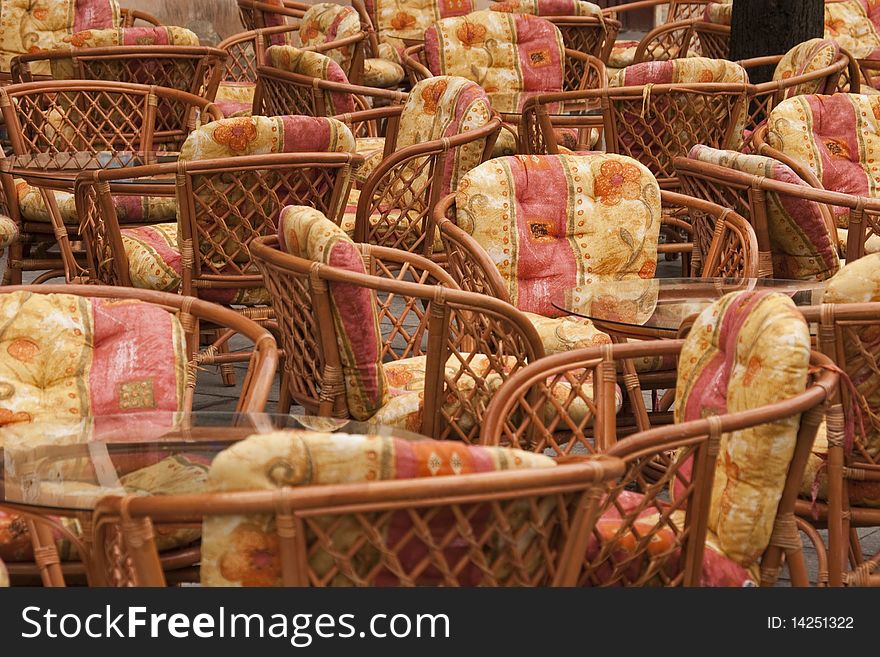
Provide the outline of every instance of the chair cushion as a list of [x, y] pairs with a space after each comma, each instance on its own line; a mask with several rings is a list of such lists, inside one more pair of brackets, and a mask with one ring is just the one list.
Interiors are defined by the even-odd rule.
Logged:
[[135, 46], [158, 45], [187, 46], [196, 46], [201, 45], [198, 36], [187, 28], [175, 26], [145, 26], [143, 27], [121, 27], [102, 29], [94, 29], [76, 32], [64, 38], [62, 47], [77, 49], [82, 48], [107, 47], [130, 45]]
[[5, 356], [0, 362], [0, 424], [33, 420], [55, 415], [78, 416], [123, 413], [147, 409], [175, 411], [182, 408], [186, 374], [186, 350], [183, 329], [175, 316], [156, 306], [132, 300], [93, 299], [63, 294], [39, 294], [18, 291], [0, 295], [0, 346]]
[[455, 17], [439, 21], [425, 31], [425, 51], [429, 69], [436, 75], [445, 74], [465, 77], [479, 83], [486, 92], [511, 91], [558, 91], [563, 88], [564, 48], [561, 34], [556, 26], [543, 19], [527, 15], [488, 11], [478, 11], [463, 17]]
[[[247, 490], [273, 490], [280, 487], [368, 482], [439, 476], [449, 476], [517, 469], [555, 467], [555, 462], [548, 457], [506, 448], [468, 446], [457, 441], [407, 440], [386, 437], [304, 431], [288, 431], [251, 436], [216, 456], [209, 472], [209, 485], [216, 491]], [[226, 586], [278, 585], [282, 582], [278, 539], [272, 519], [265, 516], [215, 516], [204, 519], [203, 531], [201, 581], [203, 585]], [[371, 543], [357, 545], [366, 530], [352, 515], [317, 520], [330, 534], [334, 550], [358, 552], [353, 560], [357, 573], [366, 573], [379, 561], [378, 547]], [[409, 571], [427, 553], [421, 539], [410, 540], [404, 548], [397, 542], [414, 528], [407, 510], [399, 510], [391, 524], [377, 523], [374, 531], [392, 531], [400, 535], [383, 535], [382, 540], [397, 546], [402, 566]], [[316, 550], [309, 555], [309, 567], [328, 586], [350, 586], [355, 583], [350, 575], [337, 568], [336, 560], [324, 550]], [[455, 519], [447, 514], [441, 514], [427, 521], [432, 536], [442, 536], [455, 529]], [[485, 574], [479, 568], [467, 567], [455, 577], [464, 585], [477, 585]], [[420, 584], [443, 583], [442, 575], [430, 566], [417, 577]], [[520, 540], [528, 540], [519, 530], [524, 528], [529, 515], [525, 508], [522, 516], [512, 515], [509, 522]], [[509, 548], [487, 545], [487, 565], [496, 570], [504, 560], [491, 554]], [[451, 564], [466, 555], [466, 546], [451, 546], [445, 551]], [[376, 583], [391, 585], [402, 583], [402, 579], [390, 572], [383, 572]]]
[[0, 214], [0, 250], [5, 249], [17, 240], [19, 236], [19, 229], [17, 223], [8, 216]]
[[6, 568], [2, 561], [0, 561], [0, 587], [9, 587], [10, 583], [7, 569]]
[[400, 38], [422, 39], [425, 32], [434, 22], [443, 18], [468, 14], [474, 10], [473, 0], [458, 0], [451, 2], [444, 0], [407, 0], [406, 4], [395, 0], [366, 0], [365, 5], [372, 19], [376, 30], [383, 41], [390, 42], [396, 37], [396, 45], [400, 44]]
[[251, 113], [256, 84], [251, 82], [242, 82], [224, 81], [219, 84], [214, 103], [223, 113], [227, 118], [245, 111]]
[[382, 58], [366, 58], [364, 62], [363, 82], [366, 86], [382, 88], [392, 88], [397, 86], [402, 83], [406, 75], [404, 68], [397, 62]]
[[[386, 403], [388, 397], [387, 384], [381, 365], [381, 337], [374, 298], [367, 288], [340, 282], [329, 282], [329, 290], [339, 353], [345, 381], [349, 413], [354, 419], [367, 420]], [[342, 228], [327, 219], [320, 211], [304, 206], [287, 206], [282, 212], [279, 221], [279, 237], [281, 248], [292, 255], [361, 274], [366, 274], [360, 252]]]
[[384, 153], [385, 141], [385, 137], [358, 137], [356, 140], [356, 152], [364, 156], [364, 162], [353, 172], [353, 178], [358, 182], [362, 183], [366, 181], [372, 173], [375, 168], [381, 163]]
[[703, 20], [710, 23], [721, 25], [731, 25], [733, 5], [732, 0], [727, 2], [711, 2], [706, 5], [703, 14]]
[[[161, 197], [114, 195], [113, 199], [119, 222], [124, 224], [155, 223], [176, 220], [177, 210], [177, 200], [173, 197]], [[19, 179], [16, 183], [20, 213], [24, 221], [40, 223], [51, 223], [51, 217], [39, 188], [34, 187]], [[66, 225], [79, 227], [80, 218], [76, 210], [74, 194], [68, 192], [54, 191], [55, 200], [63, 221]]]
[[[799, 44], [787, 52], [777, 65], [772, 79], [778, 81], [808, 74], [829, 66], [840, 57], [840, 46], [833, 40], [816, 38]], [[824, 92], [827, 78], [821, 77], [787, 89], [785, 93], [785, 97], [818, 93]]]
[[[829, 233], [829, 228], [818, 203], [768, 191], [765, 194], [768, 229], [771, 242], [774, 275], [779, 278], [803, 280], [827, 280], [839, 270], [840, 264], [835, 237]], [[808, 185], [786, 165], [774, 159], [762, 156], [741, 154], [733, 151], [723, 151], [696, 144], [687, 156], [692, 159], [729, 168], [746, 173], [800, 186], [809, 189]]]
[[[768, 120], [767, 143], [811, 171], [821, 182], [825, 189], [844, 193], [875, 197], [880, 196], [880, 172], [876, 165], [876, 153], [880, 152], [880, 97], [839, 93], [831, 96], [821, 95], [796, 96], [780, 103], [772, 111]], [[838, 227], [844, 228], [848, 226], [849, 212], [848, 208], [832, 207]]]
[[616, 72], [629, 66], [633, 65], [639, 42], [634, 40], [621, 40], [615, 42], [608, 59], [609, 75], [609, 79], [614, 77], [612, 72]]
[[[766, 291], [729, 293], [704, 310], [698, 317], [681, 350], [674, 415], [675, 422], [684, 422], [709, 416], [743, 411], [789, 399], [805, 390], [810, 356], [810, 338], [808, 326], [788, 296]], [[709, 527], [717, 536], [720, 547], [729, 558], [747, 568], [757, 561], [767, 547], [796, 443], [800, 417], [794, 416], [722, 435], [715, 471], [709, 515]], [[678, 483], [671, 495], [680, 493]]]
[[880, 33], [878, 27], [880, 20], [875, 3], [871, 0], [838, 0], [825, 2], [824, 11], [824, 34], [826, 38], [834, 40], [857, 59], [876, 59], [880, 54]]
[[[738, 64], [725, 60], [700, 57], [688, 57], [674, 60], [644, 62], [630, 66], [618, 72], [609, 82], [610, 87], [622, 87], [661, 84], [713, 83], [749, 84], [748, 73]], [[692, 121], [697, 114], [713, 111], [695, 99], [682, 110], [677, 104], [670, 107], [666, 104], [670, 102], [662, 96], [652, 97], [650, 91], [646, 91], [644, 105], [646, 110], [655, 113], [662, 113], [669, 108], [683, 125]], [[748, 114], [748, 104], [742, 103], [736, 116], [728, 116], [727, 112], [716, 117], [719, 122], [732, 121], [734, 128], [729, 134], [729, 141], [721, 147], [738, 150], [741, 145], [743, 132]], [[644, 110], [641, 116], [624, 117], [644, 121]]]
[[504, 0], [490, 2], [489, 10], [513, 13], [518, 13], [542, 16], [601, 16], [602, 9], [594, 3], [581, 0]]
[[[271, 66], [288, 72], [339, 83], [348, 84], [348, 78], [340, 66], [328, 56], [320, 53], [298, 49], [292, 46], [279, 45], [273, 45], [266, 50], [267, 63]], [[355, 99], [351, 94], [343, 92], [324, 92], [325, 109], [328, 115], [336, 115], [355, 112]]]
[[[76, 32], [93, 29], [116, 27], [120, 25], [120, 11], [116, 0], [5, 0], [0, 6], [0, 52], [0, 71], [9, 72], [11, 59], [18, 55], [43, 50], [52, 50], [63, 46], [64, 38]], [[49, 75], [50, 71], [47, 62], [40, 62], [31, 70], [34, 75]]]
[[611, 154], [588, 155], [514, 156], [489, 160], [469, 172], [460, 183], [456, 197], [456, 223], [475, 238], [495, 264], [505, 283], [511, 302], [522, 310], [552, 317], [560, 314], [550, 303], [552, 292], [595, 281], [631, 278], [652, 278], [655, 272], [661, 211], [659, 188], [653, 176], [645, 167], [628, 157]]
[[[121, 230], [122, 243], [129, 267], [129, 274], [132, 286], [136, 288], [170, 292], [178, 292], [182, 278], [182, 262], [179, 246], [179, 227], [176, 222], [158, 224]], [[199, 298], [227, 305], [269, 305], [272, 301], [265, 287], [256, 288], [203, 288], [198, 291]]]
[[[299, 31], [300, 42], [303, 47], [318, 46], [331, 42], [351, 37], [361, 32], [360, 18], [355, 8], [331, 3], [318, 3], [313, 5], [306, 11], [301, 20]], [[340, 48], [336, 48], [323, 52], [339, 65], [346, 74], [350, 73], [352, 58], [354, 51], [354, 43]]]

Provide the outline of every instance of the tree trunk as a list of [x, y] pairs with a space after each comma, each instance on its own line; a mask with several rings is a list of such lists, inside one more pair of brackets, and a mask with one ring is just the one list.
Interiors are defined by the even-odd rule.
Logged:
[[[734, 0], [731, 30], [730, 59], [735, 61], [763, 56], [783, 54], [799, 43], [822, 36], [824, 32], [824, 0]], [[752, 83], [764, 82], [772, 79], [773, 67], [763, 67], [749, 70]]]

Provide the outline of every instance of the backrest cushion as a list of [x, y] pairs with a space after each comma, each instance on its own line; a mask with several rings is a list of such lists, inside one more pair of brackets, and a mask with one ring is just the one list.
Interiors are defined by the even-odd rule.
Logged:
[[[786, 80], [792, 77], [805, 75], [829, 66], [840, 58], [840, 46], [833, 40], [815, 38], [797, 45], [786, 53], [777, 65], [773, 77], [775, 81]], [[825, 92], [827, 78], [821, 77], [811, 81], [805, 82], [785, 90], [785, 97]]]
[[[316, 46], [357, 35], [361, 30], [360, 18], [355, 8], [331, 3], [318, 3], [309, 8], [303, 16], [299, 31], [300, 41], [304, 47]], [[332, 59], [342, 67], [344, 71], [349, 71], [353, 54], [353, 44], [339, 48], [335, 48], [324, 53]]]
[[733, 2], [710, 2], [705, 7], [703, 14], [702, 19], [707, 22], [720, 25], [731, 25]]
[[[699, 315], [686, 340], [680, 355], [674, 416], [677, 423], [711, 416], [748, 410], [789, 399], [805, 390], [810, 359], [810, 334], [806, 323], [788, 296], [766, 290], [729, 293], [712, 304]], [[767, 547], [797, 439], [799, 415], [722, 435], [716, 464], [709, 516], [709, 529], [716, 533], [721, 547], [730, 558], [746, 567], [758, 560]]]
[[[850, 94], [835, 94], [830, 96], [822, 95], [797, 96], [783, 101], [774, 108], [769, 116], [766, 140], [769, 145], [795, 160], [815, 175], [826, 189], [839, 192], [874, 197], [880, 196], [880, 171], [876, 164], [876, 154], [880, 152], [880, 97]], [[849, 209], [832, 207], [839, 227], [845, 228], [848, 224]]]
[[425, 52], [430, 70], [436, 75], [440, 74], [462, 76], [479, 83], [486, 92], [541, 91], [557, 91], [562, 89], [565, 52], [561, 34], [556, 26], [543, 19], [527, 15], [488, 11], [478, 11], [465, 16], [446, 19], [437, 22], [425, 31]]
[[[388, 386], [382, 364], [381, 348], [382, 342], [374, 296], [369, 289], [348, 283], [330, 282], [328, 286], [337, 345], [346, 387], [346, 396], [350, 415], [357, 420], [368, 420], [388, 401]], [[345, 232], [320, 212], [306, 206], [287, 206], [282, 212], [279, 221], [279, 236], [281, 249], [300, 258], [360, 274], [366, 273], [361, 253]]]
[[[784, 194], [767, 191], [765, 195], [768, 230], [771, 243], [774, 277], [786, 279], [809, 280], [827, 280], [841, 268], [836, 243], [836, 235], [832, 235], [818, 203]], [[809, 185], [786, 165], [772, 158], [714, 149], [697, 144], [689, 153], [690, 159], [726, 167], [749, 174], [804, 187], [809, 189]]]
[[404, 4], [398, 0], [365, 0], [366, 7], [380, 36], [389, 31], [398, 37], [422, 38], [426, 29], [436, 21], [448, 17], [466, 15], [474, 10], [473, 0], [407, 0]]
[[[335, 434], [306, 431], [285, 431], [252, 436], [220, 453], [214, 460], [208, 475], [210, 489], [218, 492], [248, 490], [273, 490], [284, 487], [371, 482], [437, 476], [453, 476], [504, 470], [555, 467], [555, 462], [549, 457], [506, 448], [470, 446], [457, 441], [407, 440], [371, 435]], [[203, 529], [201, 581], [203, 585], [224, 586], [281, 585], [281, 565], [275, 524], [272, 516], [213, 516], [205, 519]], [[355, 545], [369, 529], [360, 524], [355, 517], [339, 515], [318, 520], [332, 536], [333, 547], [342, 552], [351, 547], [356, 552], [357, 572], [363, 573], [379, 562], [378, 548], [370, 541], [359, 547]], [[349, 586], [355, 583], [349, 576], [336, 570], [336, 560], [322, 549], [309, 555], [308, 567], [328, 585]], [[372, 531], [393, 532], [402, 536], [414, 528], [407, 510], [398, 510], [390, 523], [378, 521]], [[415, 538], [398, 553], [403, 567], [408, 570], [417, 563], [417, 555], [424, 556], [424, 546]], [[429, 533], [439, 537], [455, 528], [455, 519], [449, 514], [439, 514], [429, 521]], [[457, 576], [463, 585], [476, 585], [484, 575], [471, 565]], [[430, 567], [419, 576], [419, 583], [428, 584], [435, 578], [442, 581], [440, 574]], [[378, 584], [395, 585], [402, 581], [388, 571], [376, 579]], [[450, 563], [455, 563], [466, 554], [451, 546], [448, 555]], [[519, 527], [524, 518], [510, 517], [511, 526]], [[395, 536], [385, 535], [381, 538], [395, 544]]]
[[64, 294], [39, 294], [17, 291], [0, 295], [0, 399], [0, 424], [31, 421], [55, 415], [74, 416], [117, 414], [148, 409], [175, 411], [182, 409], [187, 363], [184, 332], [176, 317], [162, 308], [134, 300], [94, 299]]
[[554, 292], [600, 280], [654, 277], [661, 212], [659, 186], [646, 167], [625, 156], [598, 153], [588, 155], [510, 156], [487, 161], [469, 172], [459, 185], [456, 197], [456, 223], [476, 239], [492, 259], [506, 285], [511, 302], [521, 310], [549, 316], [559, 315], [550, 302]]
[[[863, 412], [863, 422], [867, 435], [863, 437], [856, 433], [856, 438], [873, 458], [880, 454], [880, 428], [876, 419], [880, 403], [880, 377], [874, 360], [880, 340], [875, 324], [849, 327], [843, 331], [844, 361], [842, 365], [872, 413]], [[823, 303], [833, 304], [850, 303], [864, 303], [880, 301], [880, 254], [869, 254], [845, 266], [829, 282], [823, 297]]]
[[[116, 0], [3, 0], [0, 5], [0, 71], [10, 71], [10, 59], [18, 55], [43, 50], [50, 50], [62, 47], [64, 38], [71, 34], [85, 30], [115, 27], [120, 26], [120, 11]], [[48, 65], [31, 70], [35, 74], [49, 74]]]
[[593, 3], [580, 0], [504, 0], [497, 2], [490, 2], [489, 10], [513, 13], [518, 13], [542, 16], [601, 16], [602, 8]]
[[880, 24], [880, 10], [874, 0], [826, 0], [824, 8], [824, 36], [835, 41], [856, 58], [874, 58], [880, 51], [880, 33], [877, 28]]
[[[487, 95], [479, 85], [463, 77], [437, 76], [418, 82], [408, 96], [399, 120], [396, 148], [400, 149], [434, 140], [449, 138], [485, 126], [492, 117], [492, 109]], [[461, 177], [481, 162], [486, 139], [470, 142], [456, 149], [444, 164], [443, 183], [440, 194], [445, 195], [456, 188]], [[422, 162], [420, 158], [413, 162], [413, 173], [420, 177], [426, 177], [430, 171], [420, 169]], [[418, 190], [422, 186], [416, 181], [409, 185]]]
[[[291, 46], [281, 45], [273, 45], [268, 48], [266, 53], [268, 65], [289, 72], [338, 83], [348, 84], [348, 79], [342, 68], [328, 56], [321, 53], [302, 50]], [[354, 98], [351, 94], [343, 92], [324, 92], [324, 99], [327, 115], [334, 115], [354, 112], [355, 108]]]

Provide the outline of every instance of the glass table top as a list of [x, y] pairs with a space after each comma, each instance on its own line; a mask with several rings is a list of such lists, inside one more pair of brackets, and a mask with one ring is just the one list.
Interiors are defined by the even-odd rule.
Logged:
[[638, 327], [675, 337], [684, 321], [700, 312], [713, 301], [730, 292], [750, 290], [769, 290], [790, 295], [796, 305], [805, 306], [820, 304], [826, 282], [771, 279], [747, 279], [738, 281], [730, 279], [663, 278], [659, 279], [636, 279], [621, 281], [604, 281], [558, 291], [551, 299], [551, 304], [559, 310], [596, 321], [613, 329], [615, 325], [623, 329]]
[[[218, 453], [246, 437], [286, 429], [382, 436], [411, 440], [425, 440], [425, 436], [381, 425], [339, 419], [299, 415], [245, 414], [210, 412], [177, 413], [160, 411], [82, 418], [55, 418], [0, 427], [0, 501], [59, 511], [71, 512], [92, 510], [99, 499], [107, 495], [152, 494], [160, 487], [165, 492], [199, 493], [206, 484], [206, 470]], [[177, 492], [175, 486], [185, 486]]]

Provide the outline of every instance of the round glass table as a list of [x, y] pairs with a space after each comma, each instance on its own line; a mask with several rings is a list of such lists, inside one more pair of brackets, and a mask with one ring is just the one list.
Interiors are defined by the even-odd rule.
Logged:
[[727, 293], [748, 290], [768, 290], [789, 295], [798, 307], [820, 304], [826, 282], [771, 279], [747, 279], [738, 281], [729, 279], [664, 278], [659, 279], [635, 279], [620, 281], [604, 281], [557, 291], [551, 298], [551, 304], [560, 311], [592, 320], [597, 328], [617, 338], [657, 339], [674, 338], [707, 306]]
[[[146, 469], [158, 470], [156, 465], [182, 459], [203, 466], [209, 466], [215, 456], [234, 443], [251, 435], [291, 429], [328, 433], [347, 433], [383, 436], [410, 440], [425, 439], [425, 436], [381, 425], [325, 417], [267, 414], [145, 412], [128, 414], [66, 419], [62, 418], [8, 425], [0, 429], [0, 504], [21, 505], [55, 514], [91, 511], [99, 499], [108, 495], [151, 495], [159, 485], [167, 493], [167, 480], [154, 476], [137, 476]], [[203, 492], [204, 481], [188, 481], [186, 493]]]

